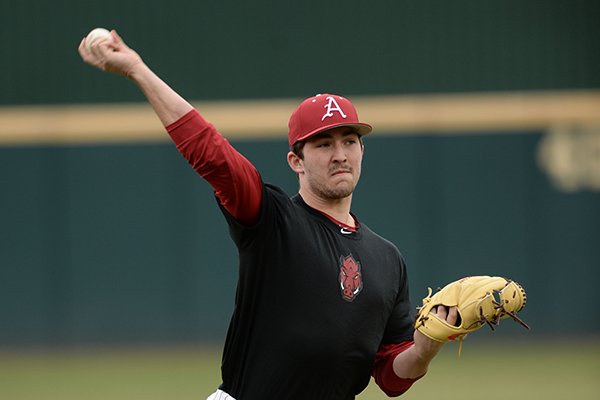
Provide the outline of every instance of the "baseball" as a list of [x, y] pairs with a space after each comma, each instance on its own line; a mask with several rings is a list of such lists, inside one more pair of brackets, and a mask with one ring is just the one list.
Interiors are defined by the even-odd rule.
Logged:
[[91, 52], [91, 47], [94, 42], [100, 39], [104, 39], [105, 38], [111, 40], [112, 40], [112, 36], [109, 30], [102, 28], [95, 28], [86, 36], [86, 40], [85, 45], [87, 50]]

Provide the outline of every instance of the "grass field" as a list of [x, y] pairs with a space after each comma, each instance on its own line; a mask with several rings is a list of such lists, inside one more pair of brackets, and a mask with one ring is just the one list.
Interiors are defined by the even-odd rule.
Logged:
[[[109, 399], [113, 400], [204, 399], [219, 383], [219, 349], [189, 347], [185, 348], [150, 348], [20, 351], [0, 351], [0, 400], [56, 399], [65, 400], [82, 400]], [[415, 385], [402, 399], [426, 399], [464, 400], [475, 399], [498, 400], [502, 399], [585, 400], [599, 399], [600, 389], [600, 342], [594, 339], [536, 343], [518, 343], [511, 345], [508, 340], [498, 340], [491, 346], [488, 340], [486, 344], [465, 342], [461, 358], [457, 358], [455, 343], [448, 345], [432, 364], [429, 374]], [[373, 383], [358, 396], [359, 400], [385, 399], [385, 395]]]

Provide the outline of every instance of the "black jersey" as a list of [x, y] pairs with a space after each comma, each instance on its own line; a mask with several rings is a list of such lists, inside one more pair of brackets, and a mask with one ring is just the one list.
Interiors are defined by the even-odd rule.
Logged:
[[355, 233], [340, 227], [320, 212], [309, 207], [298, 194], [290, 199], [280, 188], [266, 184], [263, 188], [262, 210], [258, 223], [251, 227], [242, 226], [223, 208], [234, 241], [239, 251], [240, 267], [234, 311], [227, 335], [222, 363], [222, 389], [239, 400], [293, 399], [304, 400], [351, 400], [368, 385], [377, 349], [381, 343], [396, 343], [413, 339], [412, 316], [405, 265], [400, 252], [392, 243], [377, 235], [362, 223]]

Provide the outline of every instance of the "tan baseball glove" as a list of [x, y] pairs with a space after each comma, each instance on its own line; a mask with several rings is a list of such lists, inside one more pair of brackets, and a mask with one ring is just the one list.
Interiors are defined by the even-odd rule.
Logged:
[[[447, 285], [432, 296], [432, 291], [430, 287], [428, 296], [423, 299], [423, 306], [418, 308], [418, 314], [416, 319], [415, 328], [429, 338], [439, 342], [445, 342], [457, 339], [461, 342], [467, 334], [476, 330], [487, 324], [492, 330], [499, 325], [500, 320], [509, 317], [528, 329], [530, 328], [520, 319], [516, 315], [524, 306], [526, 302], [526, 294], [524, 290], [518, 283], [502, 277], [484, 276], [472, 276], [458, 280]], [[441, 305], [448, 307], [456, 307], [458, 312], [458, 320], [455, 326], [450, 325], [435, 314], [431, 309]]]

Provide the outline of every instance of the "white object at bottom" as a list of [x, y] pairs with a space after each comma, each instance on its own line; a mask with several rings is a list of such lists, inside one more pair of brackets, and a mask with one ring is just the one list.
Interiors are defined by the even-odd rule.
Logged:
[[215, 393], [211, 394], [207, 399], [208, 400], [236, 400], [236, 399], [225, 392], [219, 389], [217, 389]]

